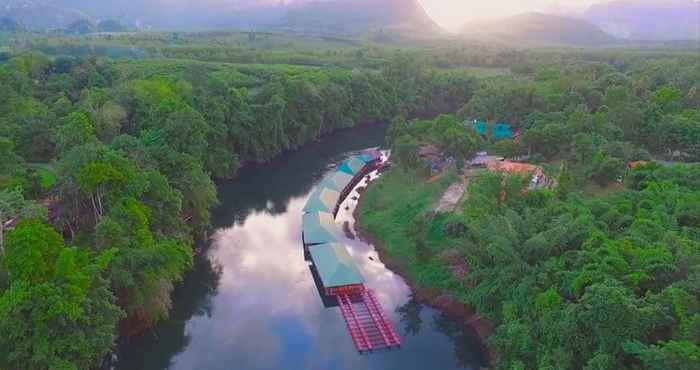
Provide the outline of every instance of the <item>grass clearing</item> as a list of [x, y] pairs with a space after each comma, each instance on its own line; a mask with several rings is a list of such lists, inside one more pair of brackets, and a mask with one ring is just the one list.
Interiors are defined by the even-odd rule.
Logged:
[[456, 174], [448, 173], [439, 180], [431, 183], [416, 180], [422, 177], [417, 174], [394, 168], [371, 185], [363, 196], [358, 222], [364, 230], [376, 237], [381, 247], [386, 253], [408, 276], [411, 280], [424, 287], [441, 287], [449, 281], [449, 272], [434, 257], [442, 248], [445, 240], [442, 236], [442, 227], [448, 216], [442, 215], [431, 218], [426, 228], [425, 246], [427, 250], [427, 256], [423, 255], [412, 234], [416, 217], [431, 211], [446, 189], [456, 178]]

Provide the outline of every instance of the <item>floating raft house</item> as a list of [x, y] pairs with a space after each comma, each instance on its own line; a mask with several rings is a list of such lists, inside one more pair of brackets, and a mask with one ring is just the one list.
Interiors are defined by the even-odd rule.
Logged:
[[336, 235], [339, 235], [340, 231], [331, 213], [325, 212], [314, 212], [305, 214], [302, 217], [303, 242], [305, 246], [328, 243], [337, 241]]
[[326, 176], [312, 193], [303, 209], [302, 224], [302, 237], [305, 255], [312, 262], [312, 271], [320, 282], [323, 298], [334, 299], [337, 303], [356, 349], [361, 353], [366, 353], [400, 347], [401, 341], [383, 311], [373, 292], [365, 288], [364, 279], [349, 253], [346, 245], [339, 243], [340, 230], [334, 218], [339, 206], [357, 184], [364, 176], [378, 167], [381, 156], [378, 150], [371, 150], [351, 157], [340, 164], [336, 170]]
[[364, 279], [355, 265], [345, 245], [337, 243], [330, 243], [326, 244], [321, 244], [309, 247], [312, 260], [315, 265], [327, 294], [332, 295], [336, 295], [340, 292], [351, 293], [364, 291], [363, 287]]
[[325, 212], [335, 214], [335, 210], [340, 198], [340, 193], [336, 190], [323, 183], [322, 182], [312, 194], [304, 207], [303, 212], [307, 213], [320, 212]]

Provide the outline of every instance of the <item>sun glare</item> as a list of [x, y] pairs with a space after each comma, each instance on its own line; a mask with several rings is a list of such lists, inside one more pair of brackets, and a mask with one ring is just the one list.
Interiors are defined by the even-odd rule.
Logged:
[[488, 1], [478, 0], [419, 0], [429, 15], [442, 26], [449, 29], [455, 29], [461, 26], [467, 21], [513, 15], [526, 12], [539, 11], [544, 11], [558, 13], [571, 13], [579, 11], [588, 6], [601, 0], [530, 0], [526, 1], [520, 0], [492, 0]]

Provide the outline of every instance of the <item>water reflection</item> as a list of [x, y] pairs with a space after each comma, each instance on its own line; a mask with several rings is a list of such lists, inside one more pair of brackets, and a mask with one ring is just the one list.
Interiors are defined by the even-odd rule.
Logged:
[[163, 322], [152, 332], [140, 337], [130, 339], [126, 351], [122, 351], [120, 358], [119, 369], [166, 369], [170, 367], [172, 356], [183, 351], [190, 343], [190, 336], [186, 334], [185, 325], [188, 320], [196, 316], [211, 316], [212, 308], [211, 299], [218, 292], [218, 284], [221, 273], [220, 268], [213, 264], [205, 257], [195, 257], [193, 270], [187, 273], [183, 282], [174, 292], [172, 298], [175, 303], [169, 319]]
[[420, 315], [424, 306], [417, 299], [416, 300], [412, 294], [409, 301], [405, 304], [397, 308], [396, 311], [400, 316], [400, 321], [403, 326], [403, 336], [412, 335], [414, 336], [420, 333], [423, 322]]
[[[346, 239], [350, 252], [366, 279], [366, 285], [374, 291], [394, 323], [402, 322], [414, 331], [405, 339], [402, 350], [360, 357], [356, 352], [338, 310], [325, 308], [303, 255], [301, 239], [301, 210], [315, 182], [349, 151], [382, 144], [383, 131], [361, 129], [342, 133], [267, 165], [247, 167], [236, 182], [220, 183], [222, 205], [215, 213], [216, 231], [205, 256], [197, 259], [196, 268], [174, 294], [175, 310], [172, 317], [151, 333], [124, 346], [119, 369], [205, 369], [209, 370], [254, 369], [324, 370], [329, 369], [374, 369], [381, 370], [478, 368], [481, 363], [476, 352], [481, 349], [463, 341], [469, 334], [453, 328], [435, 311], [428, 307], [417, 307], [404, 281], [383, 265], [373, 247], [358, 240]], [[464, 354], [456, 352], [457, 345], [463, 348]], [[420, 325], [429, 321], [435, 325]]]

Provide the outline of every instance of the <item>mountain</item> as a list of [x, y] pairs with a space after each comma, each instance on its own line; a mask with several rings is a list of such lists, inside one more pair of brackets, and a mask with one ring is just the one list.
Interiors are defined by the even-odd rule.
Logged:
[[602, 3], [591, 6], [583, 15], [585, 19], [599, 26], [609, 33], [621, 38], [636, 40], [654, 40], [658, 41], [671, 40], [677, 40], [700, 39], [700, 3], [693, 0], [620, 0], [606, 3]]
[[99, 22], [96, 29], [100, 32], [110, 32], [112, 33], [125, 32], [129, 29], [118, 21], [113, 19], [107, 19]]
[[555, 45], [592, 46], [610, 44], [616, 41], [614, 37], [608, 34], [598, 27], [584, 20], [573, 18], [537, 13], [529, 13], [488, 21], [470, 22], [462, 28], [462, 34], [471, 38], [492, 39], [508, 43], [523, 42], [532, 44]]
[[29, 29], [36, 30], [46, 30], [66, 27], [78, 20], [88, 18], [87, 15], [79, 11], [64, 7], [59, 1], [49, 0], [0, 0], [0, 17], [11, 19], [23, 25]]
[[417, 0], [333, 0], [331, 1], [315, 2], [293, 5], [282, 19], [281, 27], [294, 30], [309, 31], [320, 33], [354, 34], [370, 31], [390, 31], [419, 36], [433, 35], [441, 31], [440, 27], [430, 18]]
[[0, 16], [15, 20], [33, 30], [43, 30], [65, 28], [80, 20], [86, 20], [99, 24], [99, 20], [109, 19], [118, 21], [128, 28], [142, 29], [147, 28], [189, 30], [223, 28], [275, 30], [291, 30], [304, 32], [344, 34], [363, 33], [367, 31], [386, 30], [407, 32], [416, 35], [437, 32], [439, 28], [426, 13], [417, 0], [122, 0], [117, 2], [89, 0], [0, 0]]
[[65, 29], [66, 34], [78, 35], [82, 35], [97, 32], [97, 27], [94, 23], [87, 19], [80, 19], [68, 25]]

